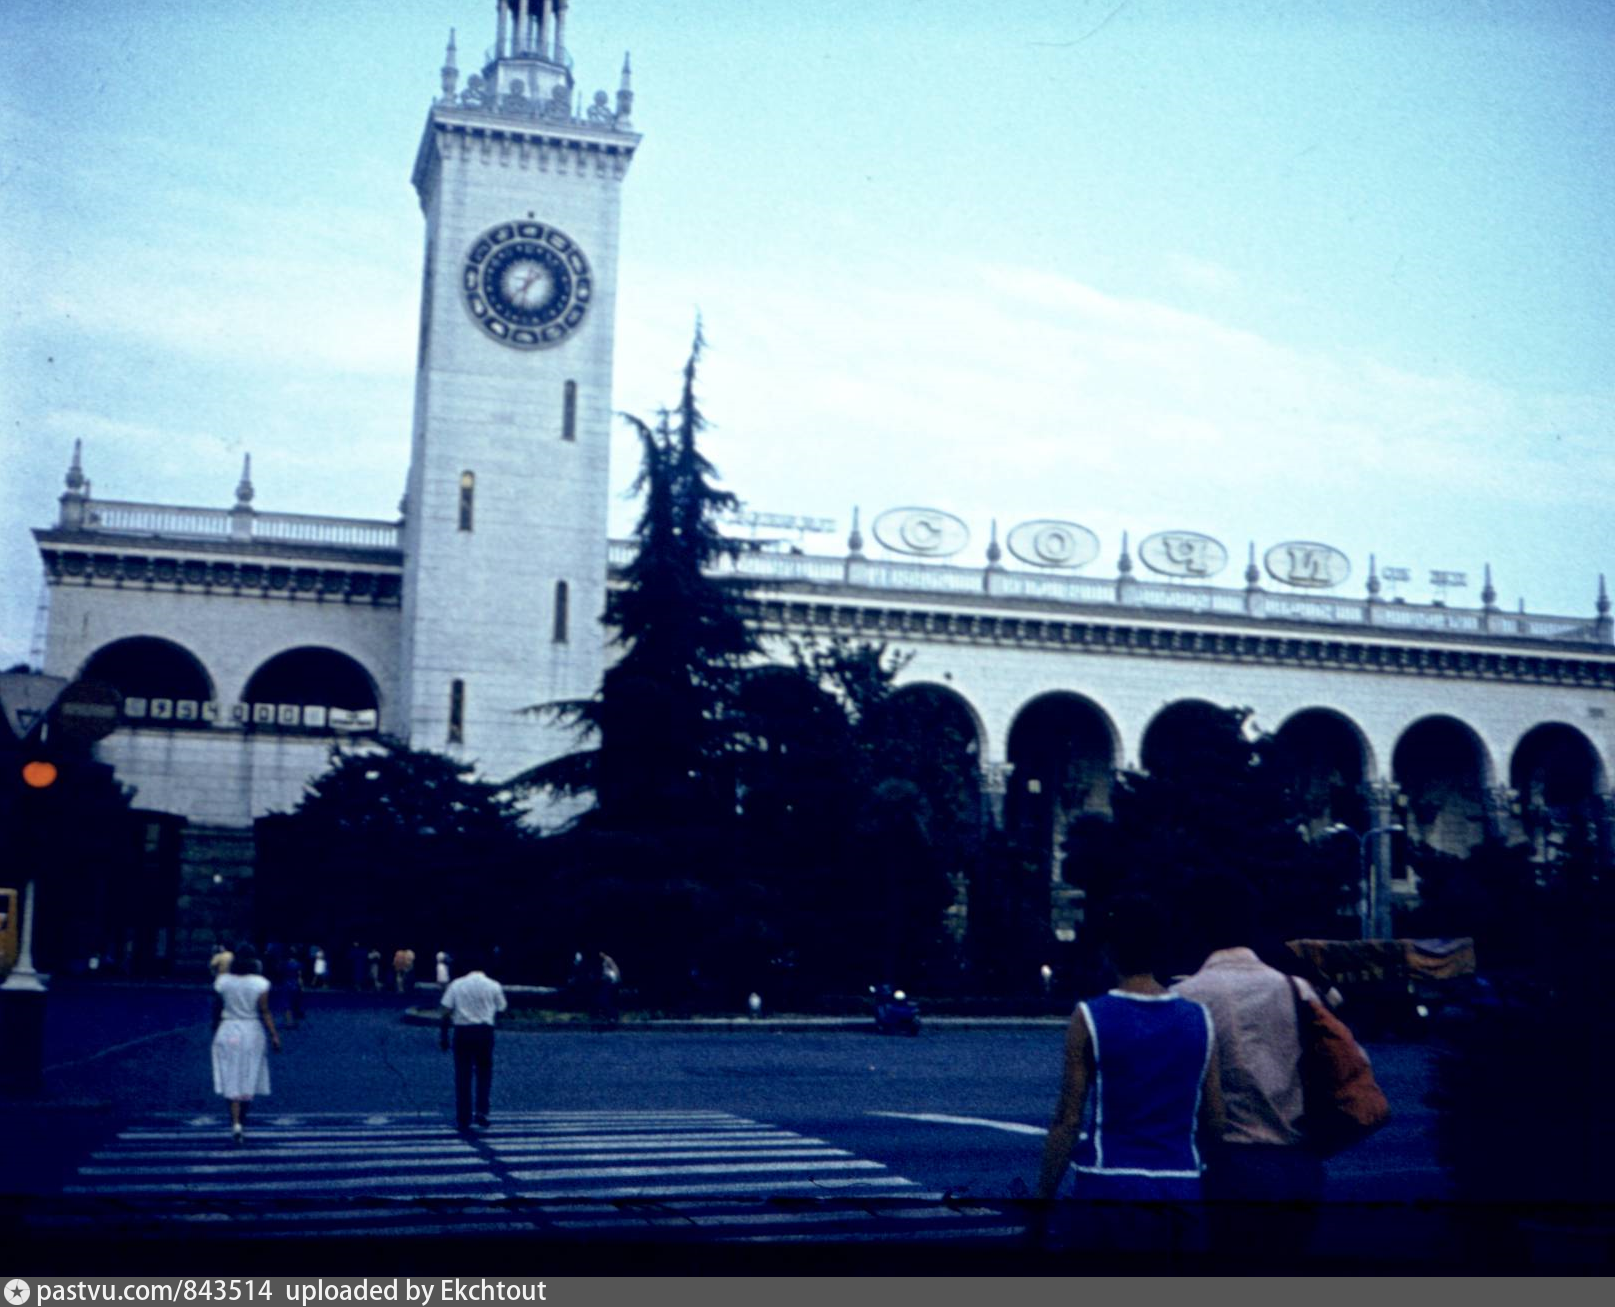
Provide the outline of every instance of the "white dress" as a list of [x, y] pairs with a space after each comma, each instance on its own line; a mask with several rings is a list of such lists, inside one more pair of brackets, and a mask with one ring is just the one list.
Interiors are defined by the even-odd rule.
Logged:
[[259, 997], [270, 990], [271, 982], [264, 976], [225, 974], [215, 979], [214, 988], [223, 1001], [223, 1017], [211, 1044], [214, 1091], [228, 1099], [246, 1099], [270, 1093], [266, 1033], [258, 1008]]

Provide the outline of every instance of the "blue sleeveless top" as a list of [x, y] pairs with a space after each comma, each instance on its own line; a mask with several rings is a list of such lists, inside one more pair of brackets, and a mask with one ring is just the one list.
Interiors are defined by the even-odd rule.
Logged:
[[1082, 1173], [1159, 1178], [1198, 1178], [1203, 1168], [1194, 1137], [1202, 1085], [1213, 1045], [1213, 1027], [1208, 1009], [1179, 995], [1136, 995], [1114, 990], [1102, 997], [1079, 1004], [1090, 1034], [1096, 1075], [1089, 1100], [1093, 1124], [1077, 1149], [1073, 1164]]

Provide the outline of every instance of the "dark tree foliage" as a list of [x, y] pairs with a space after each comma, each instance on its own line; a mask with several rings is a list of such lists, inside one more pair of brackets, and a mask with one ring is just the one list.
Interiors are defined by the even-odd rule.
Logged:
[[1025, 997], [1042, 995], [1043, 987], [1039, 968], [1059, 956], [1050, 921], [1050, 894], [1046, 870], [1041, 859], [1003, 832], [995, 832], [986, 840], [969, 886], [968, 951], [974, 986], [984, 992]]
[[908, 659], [881, 646], [840, 639], [796, 646], [793, 667], [761, 673], [745, 697], [748, 750], [742, 762], [743, 823], [748, 844], [779, 886], [784, 941], [798, 979], [842, 992], [886, 979], [909, 985], [944, 974], [950, 956], [944, 916], [954, 897], [953, 881], [972, 867], [981, 835], [975, 757], [957, 721], [895, 684]]
[[[1181, 732], [1172, 747], [1159, 750], [1148, 773], [1119, 771], [1112, 792], [1112, 817], [1086, 816], [1071, 825], [1066, 842], [1066, 878], [1086, 892], [1085, 914], [1091, 921], [1120, 889], [1141, 889], [1174, 904], [1190, 880], [1204, 874], [1240, 874], [1252, 883], [1262, 901], [1269, 938], [1334, 937], [1342, 931], [1343, 911], [1355, 897], [1356, 867], [1340, 846], [1351, 847], [1348, 839], [1310, 843], [1304, 835], [1304, 815], [1275, 737], [1251, 732], [1249, 708], [1206, 709], [1191, 731]], [[1191, 956], [1190, 923], [1185, 923], [1173, 962], [1176, 969], [1193, 970], [1200, 959]]]
[[[138, 827], [130, 809], [134, 791], [118, 782], [111, 767], [93, 760], [89, 748], [30, 749], [6, 737], [0, 745], [5, 781], [0, 787], [0, 855], [6, 868], [0, 879], [21, 892], [32, 879], [38, 896], [35, 915], [34, 962], [41, 971], [82, 966], [89, 956], [110, 952], [121, 966], [124, 943], [136, 944], [141, 918], [155, 907], [128, 869], [139, 864]], [[57, 781], [47, 789], [35, 790], [20, 783], [22, 763], [38, 756], [50, 757], [58, 767]], [[152, 959], [130, 959], [144, 968]]]
[[320, 943], [334, 951], [355, 942], [389, 951], [405, 945], [424, 955], [443, 949], [500, 947], [502, 957], [516, 957], [524, 947], [515, 924], [532, 908], [531, 841], [520, 824], [520, 813], [507, 790], [475, 779], [470, 764], [386, 740], [377, 747], [350, 752], [333, 748], [330, 769], [312, 783], [295, 810], [259, 822], [258, 929], [267, 941]]
[[706, 424], [694, 392], [703, 340], [698, 326], [676, 411], [662, 411], [654, 428], [636, 417], [626, 417], [640, 438], [643, 461], [632, 492], [644, 494], [644, 506], [635, 529], [636, 553], [608, 597], [604, 618], [619, 652], [592, 699], [546, 707], [577, 727], [585, 748], [526, 772], [517, 782], [573, 794], [592, 792], [595, 806], [584, 822], [604, 829], [649, 831], [720, 820], [733, 804], [733, 762], [738, 724], [733, 709], [739, 687], [740, 665], [757, 647], [740, 609], [745, 595], [735, 582], [713, 576], [711, 568], [734, 547], [718, 532], [717, 517], [737, 504], [734, 495], [715, 486], [715, 470], [697, 446]]

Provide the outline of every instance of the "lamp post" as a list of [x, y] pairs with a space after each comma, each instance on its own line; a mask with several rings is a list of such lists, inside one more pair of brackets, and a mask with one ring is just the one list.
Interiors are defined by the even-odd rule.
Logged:
[[1358, 910], [1361, 939], [1382, 938], [1389, 934], [1389, 889], [1386, 877], [1383, 857], [1370, 860], [1371, 840], [1380, 836], [1405, 832], [1406, 827], [1395, 823], [1376, 826], [1359, 833], [1343, 823], [1336, 823], [1325, 829], [1327, 835], [1348, 834], [1356, 840], [1358, 848], [1359, 895]]

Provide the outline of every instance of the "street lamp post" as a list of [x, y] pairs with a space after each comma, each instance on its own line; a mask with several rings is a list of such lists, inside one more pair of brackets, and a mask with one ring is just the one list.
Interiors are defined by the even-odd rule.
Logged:
[[1370, 859], [1371, 840], [1381, 836], [1404, 832], [1406, 828], [1397, 823], [1375, 826], [1360, 833], [1341, 822], [1326, 828], [1325, 834], [1346, 834], [1355, 838], [1358, 848], [1359, 894], [1358, 911], [1361, 939], [1386, 938], [1390, 932], [1389, 911], [1389, 888], [1384, 857]]

